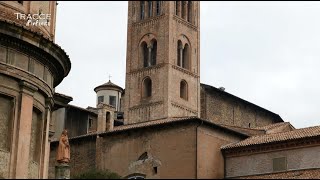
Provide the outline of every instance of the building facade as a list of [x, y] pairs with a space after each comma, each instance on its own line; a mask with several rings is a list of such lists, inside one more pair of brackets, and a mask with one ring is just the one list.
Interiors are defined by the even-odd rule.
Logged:
[[320, 127], [318, 126], [296, 129], [290, 127], [290, 123], [277, 123], [277, 124], [265, 127], [266, 134], [258, 136], [252, 136], [242, 141], [222, 146], [222, 150], [225, 160], [225, 177], [232, 179], [252, 179], [269, 178], [276, 179], [280, 178], [297, 179], [316, 179], [320, 178], [320, 161], [318, 157], [320, 150]]
[[162, 119], [185, 116], [200, 116], [200, 50], [199, 46], [200, 28], [200, 7], [198, 1], [130, 1], [128, 5], [128, 22], [127, 45], [126, 77], [125, 110], [125, 124], [143, 122], [151, 120]]
[[[68, 56], [59, 46], [54, 43], [55, 29], [56, 5], [56, 1], [1, 1], [0, 4], [0, 127], [0, 134], [1, 138], [0, 149], [0, 174], [1, 178], [47, 178], [50, 148], [49, 140], [53, 133], [50, 125], [51, 114], [54, 104], [55, 87], [68, 75], [71, 67], [71, 63]], [[35, 14], [46, 19], [41, 26], [36, 18], [29, 21], [26, 18], [28, 14]]]
[[121, 100], [123, 92], [123, 88], [113, 83], [110, 80], [106, 83], [98, 86], [93, 90], [95, 91], [97, 96], [96, 105], [100, 104], [101, 103], [108, 104], [114, 107], [117, 112], [120, 112], [121, 110]]
[[[116, 127], [114, 115], [115, 107], [105, 100], [99, 100], [99, 96], [109, 97], [110, 93], [98, 94], [105, 89], [100, 86], [95, 89], [98, 95], [97, 102], [97, 107], [84, 109], [74, 106], [66, 105], [71, 98], [55, 94], [55, 99], [65, 102], [54, 107], [66, 110], [59, 116], [66, 117], [58, 129], [68, 128], [72, 135], [69, 140], [71, 149], [71, 177], [92, 168], [114, 171], [125, 178], [238, 178], [280, 178], [319, 177], [320, 164], [318, 159], [320, 134], [319, 127], [312, 127], [304, 129], [295, 129], [290, 123], [286, 122], [278, 115], [254, 104], [226, 92], [224, 88], [216, 88], [210, 85], [200, 84], [199, 50], [200, 36], [199, 20], [200, 10], [200, 1], [129, 1], [128, 6], [128, 22], [126, 78], [125, 92], [122, 92], [120, 110], [124, 109], [124, 123]], [[55, 158], [58, 141], [52, 141], [50, 148], [49, 178], [54, 178], [55, 166]], [[92, 131], [85, 133], [85, 128], [90, 121], [90, 115], [96, 118]]]

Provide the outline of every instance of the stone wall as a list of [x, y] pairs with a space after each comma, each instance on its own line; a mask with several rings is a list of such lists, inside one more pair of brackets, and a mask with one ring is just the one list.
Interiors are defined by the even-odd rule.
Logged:
[[[48, 38], [52, 39], [53, 41], [55, 34], [55, 27], [56, 19], [55, 21], [56, 7], [56, 1], [21, 1], [22, 3], [17, 2], [19, 1], [0, 1], [0, 19], [2, 18], [6, 20], [14, 21], [14, 22], [29, 28], [40, 33], [41, 33]], [[13, 13], [15, 13], [20, 12], [18, 13], [31, 14], [39, 14], [40, 9], [43, 14], [50, 14], [51, 16], [50, 20], [49, 22], [50, 26], [26, 26], [27, 21], [22, 19], [17, 19], [17, 15]]]
[[[45, 11], [55, 11], [55, 2], [43, 2], [37, 3], [24, 1], [20, 3], [17, 1], [0, 1], [0, 8], [0, 96], [7, 98], [12, 102], [8, 103], [4, 98], [0, 100], [0, 111], [7, 111], [5, 112], [0, 112], [0, 132], [2, 139], [0, 145], [1, 157], [0, 176], [7, 178], [46, 178], [47, 174], [48, 152], [49, 125], [53, 103], [54, 88], [59, 84], [70, 71], [71, 64], [69, 59], [65, 52], [58, 46], [44, 36], [53, 37], [54, 23], [50, 30], [22, 28], [16, 25], [22, 22], [13, 23], [12, 15], [15, 16], [12, 12], [29, 12], [38, 11], [40, 7]], [[33, 111], [34, 108], [38, 109], [42, 118], [35, 118]], [[39, 32], [45, 33], [43, 37]]]
[[18, 51], [5, 47], [0, 45], [0, 63], [4, 63], [9, 65], [10, 66], [14, 66], [25, 72], [32, 74], [43, 81], [41, 82], [46, 82], [49, 87], [53, 89], [53, 83], [54, 79], [52, 74], [48, 68], [37, 60], [36, 60], [28, 55]]
[[60, 108], [52, 112], [52, 118], [51, 118], [53, 126], [54, 126], [54, 132], [55, 132], [51, 139], [52, 140], [58, 140], [60, 136], [61, 135], [63, 130], [65, 127], [65, 118], [66, 108]]
[[320, 162], [318, 158], [320, 150], [320, 146], [316, 146], [312, 147], [301, 147], [297, 149], [284, 149], [281, 151], [266, 152], [262, 153], [254, 154], [244, 156], [226, 157], [226, 177], [228, 178], [242, 176], [262, 175], [264, 174], [273, 173], [273, 158], [286, 157], [286, 165], [288, 171], [293, 170], [320, 168]]
[[43, 117], [42, 113], [38, 110], [34, 108], [33, 111], [32, 117], [31, 132], [30, 153], [29, 151], [29, 172], [28, 177], [34, 179], [40, 178], [39, 177], [39, 172], [41, 148], [42, 135], [42, 131]]
[[11, 128], [13, 112], [13, 102], [12, 98], [7, 97], [0, 94], [0, 140], [1, 138], [0, 145], [0, 177], [4, 178], [8, 178], [9, 176], [8, 172], [9, 170], [10, 150], [10, 141], [11, 141], [10, 137]]

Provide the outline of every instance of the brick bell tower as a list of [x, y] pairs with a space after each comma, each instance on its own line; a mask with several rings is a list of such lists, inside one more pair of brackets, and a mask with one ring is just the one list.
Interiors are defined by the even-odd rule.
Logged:
[[177, 117], [200, 116], [200, 1], [129, 1], [128, 10], [127, 54], [126, 65], [125, 106], [125, 124], [129, 124], [143, 122], [152, 120], [172, 118]]

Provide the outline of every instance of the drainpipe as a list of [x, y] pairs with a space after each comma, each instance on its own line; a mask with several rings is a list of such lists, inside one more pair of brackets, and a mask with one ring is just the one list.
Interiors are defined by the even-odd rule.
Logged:
[[222, 151], [224, 163], [224, 174], [223, 172], [224, 176], [224, 179], [226, 179], [226, 160], [225, 153], [226, 152]]
[[201, 118], [200, 121], [201, 119], [201, 124], [196, 127], [196, 179], [198, 179], [198, 128], [203, 124], [203, 120]]

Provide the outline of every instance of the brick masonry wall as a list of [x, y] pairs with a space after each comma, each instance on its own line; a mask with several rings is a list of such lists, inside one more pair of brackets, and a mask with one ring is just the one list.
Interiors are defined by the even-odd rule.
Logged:
[[224, 159], [219, 147], [223, 145], [227, 144], [240, 140], [237, 137], [226, 133], [221, 130], [212, 130], [212, 128], [201, 126], [198, 130], [197, 137], [198, 141], [197, 146], [198, 167], [197, 168], [197, 178], [204, 179], [219, 179], [224, 178]]
[[285, 172], [276, 173], [261, 175], [251, 176], [247, 176], [236, 178], [239, 179], [320, 179], [320, 169], [309, 169], [307, 170], [301, 170]]
[[285, 150], [272, 152], [255, 154], [243, 156], [235, 157], [226, 157], [226, 177], [248, 176], [251, 175], [262, 174], [273, 173], [273, 161], [272, 163], [273, 158], [286, 157], [287, 161], [287, 170], [311, 169], [312, 168], [320, 168], [320, 162], [318, 158], [320, 149], [320, 146], [313, 147], [307, 147], [296, 149]]
[[[76, 140], [71, 140], [69, 141], [71, 150], [70, 154], [71, 154], [70, 164], [71, 177], [79, 173], [85, 172], [86, 171], [92, 168], [95, 168], [96, 160], [96, 146], [95, 137], [86, 137], [88, 138], [84, 138]], [[56, 154], [56, 151], [58, 146], [58, 142], [54, 142], [52, 143], [51, 144], [50, 150], [49, 171], [49, 179], [54, 179], [55, 177]]]
[[250, 127], [252, 128], [256, 127], [263, 126], [274, 123], [275, 119], [274, 115], [263, 110], [253, 105], [248, 104], [243, 101], [233, 98], [215, 90], [208, 89], [201, 85], [201, 118], [207, 119], [215, 123], [238, 126], [248, 128], [250, 122]]
[[[133, 2], [129, 2], [128, 13], [128, 37], [127, 42], [128, 46], [127, 50], [126, 79], [125, 123], [127, 124], [140, 122], [171, 117], [186, 116], [199, 116], [200, 95], [199, 66], [200, 62], [199, 57], [199, 39], [200, 35], [199, 30], [199, 1], [193, 1], [193, 8], [192, 13], [196, 23], [192, 24], [174, 15], [174, 1], [162, 2], [161, 9], [161, 15], [150, 18], [146, 18], [143, 20], [139, 20], [140, 8], [140, 1]], [[142, 52], [140, 45], [143, 41], [150, 45], [153, 39], [157, 39], [157, 62], [155, 66], [143, 68]], [[184, 46], [188, 42], [189, 48], [190, 69], [177, 68], [177, 48], [178, 40], [182, 41]], [[152, 96], [146, 100], [142, 100], [142, 80], [148, 76], [152, 79]], [[180, 97], [180, 83], [184, 79], [188, 85], [188, 100], [186, 101]]]
[[[104, 169], [109, 169], [119, 174], [124, 177], [134, 173], [139, 173], [146, 174], [148, 178], [195, 178], [196, 170], [196, 147], [195, 124], [183, 124], [179, 124], [155, 128], [139, 129], [132, 131], [128, 131], [118, 134], [104, 136], [99, 138], [97, 152], [97, 167]], [[148, 158], [144, 161], [138, 159], [144, 152], [148, 152]], [[157, 173], [154, 172], [153, 167], [157, 166]]]

